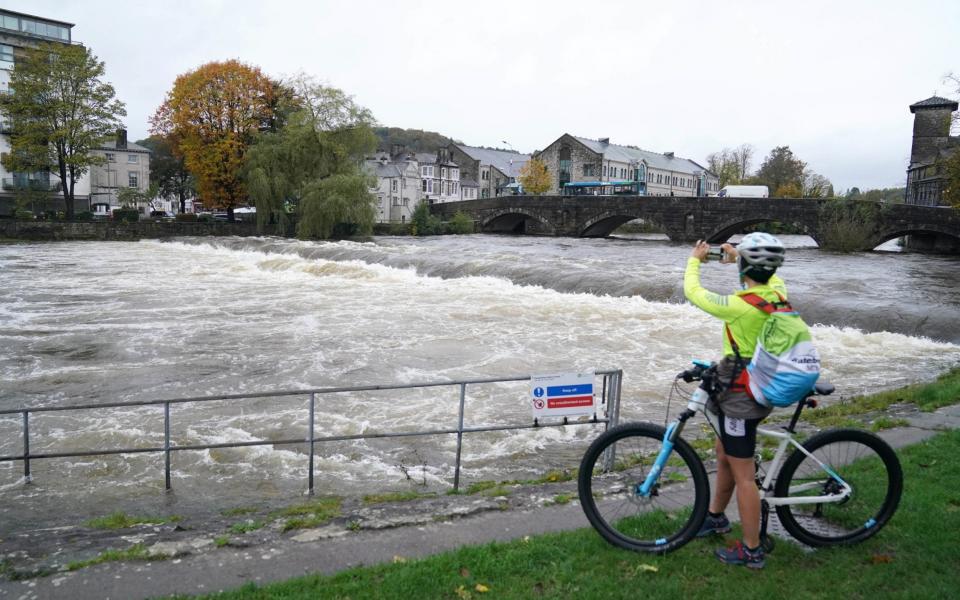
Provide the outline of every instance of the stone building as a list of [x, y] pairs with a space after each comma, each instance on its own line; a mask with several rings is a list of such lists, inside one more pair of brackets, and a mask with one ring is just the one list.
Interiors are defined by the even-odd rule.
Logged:
[[[149, 189], [151, 150], [127, 140], [127, 130], [119, 129], [115, 139], [107, 141], [92, 153], [104, 158], [104, 164], [92, 166], [89, 171], [90, 209], [95, 215], [105, 217], [112, 214], [112, 210], [122, 207], [117, 197], [117, 192], [123, 188], [133, 188], [145, 193]], [[148, 204], [136, 207], [143, 216], [149, 216], [152, 207]]]
[[426, 153], [416, 153], [416, 159], [420, 167], [421, 187], [421, 196], [431, 204], [455, 201], [461, 200], [460, 175], [460, 166], [451, 159], [448, 149], [439, 149], [436, 154]]
[[612, 144], [608, 137], [597, 140], [565, 134], [534, 156], [544, 162], [550, 174], [552, 187], [546, 194], [633, 194], [655, 196], [704, 196], [717, 193], [719, 186], [719, 178], [703, 166], [689, 159], [676, 156], [673, 152], [658, 153], [624, 145]]
[[364, 171], [375, 177], [375, 182], [369, 191], [377, 197], [377, 208], [376, 221], [381, 223], [392, 222], [408, 222], [421, 199], [421, 182], [419, 166], [415, 154], [405, 151], [400, 147], [394, 147], [392, 153], [380, 152], [367, 158], [364, 163]]
[[960, 151], [960, 136], [950, 136], [952, 113], [958, 109], [958, 102], [940, 97], [934, 96], [925, 100], [910, 105], [909, 110], [915, 115], [914, 122], [910, 164], [908, 164], [905, 203], [929, 206], [938, 206], [942, 204], [942, 196], [944, 177], [939, 164], [955, 152]]
[[[42, 42], [74, 43], [71, 32], [74, 24], [44, 17], [37, 17], [29, 14], [0, 9], [0, 94], [10, 93], [10, 74], [17, 59], [29, 48], [35, 48]], [[56, 173], [46, 171], [30, 173], [22, 172], [9, 172], [0, 163], [0, 214], [12, 214], [15, 204], [15, 198], [20, 191], [29, 190], [49, 193], [49, 200], [44, 207], [35, 207], [38, 211], [46, 209], [63, 210], [60, 180]], [[88, 210], [89, 179], [85, 177], [77, 181], [74, 187], [76, 211]], [[10, 128], [8, 123], [0, 121], [0, 153], [10, 152]]]
[[503, 196], [509, 185], [515, 183], [523, 165], [530, 159], [530, 155], [510, 151], [473, 147], [462, 144], [450, 144], [448, 147], [453, 161], [460, 166], [462, 178], [479, 183], [479, 198]]

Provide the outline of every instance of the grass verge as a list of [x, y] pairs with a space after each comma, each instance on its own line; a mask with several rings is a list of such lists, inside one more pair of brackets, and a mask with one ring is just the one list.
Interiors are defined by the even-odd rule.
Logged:
[[334, 497], [320, 498], [310, 502], [293, 506], [271, 513], [271, 518], [285, 518], [282, 528], [283, 532], [296, 529], [316, 527], [324, 524], [341, 514], [342, 499]]
[[180, 521], [181, 517], [176, 515], [164, 517], [146, 517], [130, 516], [120, 510], [109, 515], [92, 519], [84, 523], [86, 527], [96, 529], [113, 530], [127, 528], [137, 525], [159, 525], [169, 523], [175, 523]]
[[956, 534], [960, 527], [960, 461], [950, 459], [960, 453], [960, 432], [953, 430], [899, 452], [905, 473], [905, 492], [896, 516], [878, 535], [862, 544], [807, 553], [798, 546], [781, 540], [762, 572], [722, 565], [712, 555], [720, 539], [696, 541], [667, 556], [638, 554], [611, 547], [590, 529], [462, 549], [420, 560], [398, 561], [393, 564], [354, 569], [331, 576], [308, 576], [262, 587], [251, 585], [207, 598], [230, 599], [273, 598], [510, 598], [630, 598], [643, 597], [750, 598], [796, 597], [801, 598], [892, 598], [951, 597], [960, 586], [960, 555], [957, 551]]
[[[821, 427], [839, 427], [848, 426], [851, 416], [886, 410], [893, 403], [911, 403], [927, 413], [943, 406], [956, 404], [960, 398], [960, 368], [955, 368], [939, 376], [934, 382], [916, 384], [901, 388], [864, 396], [857, 396], [826, 407], [804, 411], [803, 420]], [[888, 423], [881, 423], [880, 429]], [[877, 420], [882, 421], [886, 416]]]
[[67, 570], [72, 571], [86, 567], [106, 562], [114, 561], [149, 560], [160, 560], [167, 557], [160, 555], [150, 555], [147, 551], [146, 546], [142, 544], [136, 544], [128, 548], [120, 550], [109, 549], [99, 554], [94, 558], [81, 561], [75, 561], [67, 564]]

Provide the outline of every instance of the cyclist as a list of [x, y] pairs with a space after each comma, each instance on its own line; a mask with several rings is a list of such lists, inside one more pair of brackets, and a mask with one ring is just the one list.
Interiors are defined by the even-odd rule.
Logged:
[[730, 523], [724, 512], [735, 490], [744, 538], [729, 548], [716, 550], [716, 555], [723, 563], [741, 565], [756, 569], [763, 568], [765, 560], [759, 537], [761, 504], [759, 493], [756, 487], [754, 458], [757, 426], [772, 411], [749, 396], [746, 387], [746, 364], [752, 356], [756, 342], [767, 315], [741, 298], [745, 293], [756, 294], [773, 303], [787, 298], [784, 282], [774, 274], [783, 261], [785, 251], [782, 243], [771, 234], [758, 232], [747, 234], [736, 248], [729, 244], [722, 244], [722, 263], [737, 263], [742, 290], [730, 295], [713, 293], [701, 286], [700, 279], [700, 264], [708, 259], [709, 244], [698, 240], [687, 262], [684, 279], [684, 294], [691, 303], [724, 322], [723, 343], [723, 357], [717, 366], [720, 381], [729, 383], [724, 391], [708, 403], [707, 410], [718, 416], [720, 435], [716, 443], [717, 465], [716, 485], [704, 524], [697, 537], [731, 531]]

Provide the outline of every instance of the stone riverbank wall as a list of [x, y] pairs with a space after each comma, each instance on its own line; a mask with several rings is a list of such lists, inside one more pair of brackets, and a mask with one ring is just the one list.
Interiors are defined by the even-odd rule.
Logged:
[[156, 221], [128, 222], [109, 222], [105, 221], [85, 222], [32, 221], [5, 219], [0, 219], [0, 239], [16, 240], [45, 241], [101, 240], [120, 241], [134, 241], [142, 239], [157, 239], [186, 236], [250, 236], [257, 235], [256, 223], [211, 221], [207, 222], [162, 222]]

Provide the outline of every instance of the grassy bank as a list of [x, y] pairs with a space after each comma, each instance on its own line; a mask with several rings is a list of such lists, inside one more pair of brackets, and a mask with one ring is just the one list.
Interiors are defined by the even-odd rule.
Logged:
[[900, 452], [905, 474], [905, 492], [897, 515], [878, 536], [860, 545], [806, 553], [795, 545], [781, 540], [762, 572], [720, 565], [711, 555], [719, 539], [695, 541], [675, 553], [661, 557], [625, 552], [607, 544], [591, 529], [463, 549], [411, 562], [398, 557], [393, 564], [352, 570], [328, 577], [310, 576], [261, 587], [251, 585], [208, 599], [297, 598], [631, 598], [642, 596], [716, 598], [768, 598], [784, 596], [810, 598], [918, 598], [951, 597], [960, 587], [960, 550], [957, 543], [960, 520], [960, 461], [951, 459], [960, 453], [960, 432], [954, 430]]

